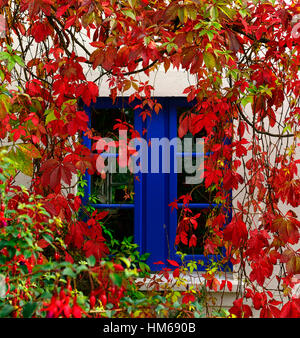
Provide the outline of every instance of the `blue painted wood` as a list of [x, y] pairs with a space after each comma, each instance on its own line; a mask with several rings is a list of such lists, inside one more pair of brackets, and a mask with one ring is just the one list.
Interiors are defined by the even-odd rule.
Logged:
[[[170, 174], [155, 173], [141, 174], [142, 173], [135, 174], [134, 187], [135, 192], [133, 204], [94, 204], [94, 208], [125, 208], [134, 209], [134, 238], [139, 247], [141, 253], [149, 252], [151, 254], [147, 262], [153, 272], [160, 267], [153, 263], [160, 260], [172, 259], [179, 262], [179, 257], [174, 246], [176, 234], [177, 222], [177, 210], [175, 209], [171, 213], [171, 207], [167, 206], [177, 198], [177, 176], [175, 168], [176, 164], [171, 162]], [[144, 127], [148, 130], [146, 136], [148, 140], [153, 137], [161, 138], [166, 137], [170, 139], [177, 137], [177, 109], [180, 107], [192, 107], [193, 103], [188, 103], [185, 98], [171, 97], [166, 98], [157, 98], [163, 108], [159, 115], [154, 114], [144, 122], [140, 116], [140, 110], [135, 110], [135, 128], [142, 136]], [[135, 107], [135, 102], [129, 104], [126, 98], [118, 98], [114, 106], [111, 99], [107, 97], [97, 99], [95, 103], [89, 107], [83, 107], [90, 118], [92, 107], [96, 109], [104, 109], [113, 107], [120, 108]], [[203, 260], [205, 266], [199, 266], [199, 270], [203, 270], [211, 259], [216, 260], [221, 258], [217, 256], [187, 255], [185, 260]], [[190, 203], [188, 208], [197, 208], [204, 209], [217, 207], [217, 204], [199, 203]], [[91, 192], [91, 182], [90, 175], [86, 174], [87, 184], [85, 191], [84, 203], [88, 203], [88, 197]], [[176, 149], [171, 149], [171, 157], [172, 159], [175, 151], [175, 156], [180, 157], [185, 154], [176, 151]], [[91, 142], [85, 137], [83, 137], [83, 142], [87, 147], [91, 148]], [[203, 156], [203, 153], [186, 153], [185, 156]], [[149, 148], [148, 157], [149, 170], [151, 167], [151, 151]], [[112, 156], [118, 156], [113, 154], [102, 154], [107, 157]], [[228, 219], [231, 220], [231, 210], [228, 210], [229, 215]], [[183, 203], [178, 203], [179, 208], [183, 207]], [[160, 154], [160, 163], [162, 163], [162, 154]], [[230, 142], [229, 139], [224, 142]]]
[[[189, 203], [187, 207], [191, 209], [195, 208], [202, 209], [209, 209], [217, 207], [218, 205], [214, 203]], [[183, 203], [179, 203], [177, 204], [179, 208], [185, 207]]]
[[[177, 169], [177, 163], [175, 160], [173, 164], [174, 171], [171, 171], [169, 178], [169, 199], [166, 204], [168, 209], [169, 216], [168, 233], [169, 233], [168, 240], [168, 259], [174, 260], [174, 254], [175, 248], [174, 247], [177, 228], [177, 219], [178, 217], [176, 208], [175, 210], [174, 208], [172, 213], [171, 209], [172, 210], [169, 204], [177, 199], [177, 173], [176, 175]], [[178, 130], [177, 121], [177, 109], [178, 102], [170, 101], [169, 104], [169, 138], [173, 138], [177, 137]], [[176, 158], [178, 153], [176, 148], [175, 150]]]
[[[139, 245], [139, 249], [141, 253], [146, 253], [146, 233], [144, 223], [145, 225], [145, 206], [146, 202], [144, 189], [145, 191], [144, 183], [145, 175], [139, 172], [139, 173], [135, 174], [134, 181], [134, 202], [135, 206], [134, 217], [134, 239], [135, 243]], [[135, 129], [142, 135], [143, 129], [145, 128], [145, 124], [142, 120], [141, 116], [139, 116], [141, 111], [138, 108], [135, 113], [134, 122]]]
[[134, 209], [135, 207], [134, 203], [130, 204], [91, 204], [91, 206], [97, 209], [129, 209]]
[[[82, 199], [82, 203], [85, 205], [88, 204], [89, 200], [89, 196], [91, 195], [91, 176], [88, 174], [87, 170], [83, 176], [83, 180], [87, 183], [84, 187], [84, 195]], [[83, 109], [84, 109], [89, 118], [88, 125], [89, 128], [91, 128], [91, 106], [88, 106], [84, 105]], [[90, 149], [92, 144], [90, 139], [88, 137], [84, 136], [83, 137], [83, 145]]]
[[[168, 200], [168, 174], [164, 174], [160, 173], [149, 173], [145, 175], [143, 179], [144, 191], [143, 197], [145, 201], [142, 212], [145, 213], [144, 223], [145, 231], [145, 250], [151, 254], [148, 260], [148, 264], [152, 270], [158, 269], [157, 268], [154, 263], [167, 256], [167, 234], [168, 216], [166, 207]], [[159, 115], [153, 114], [151, 118], [146, 118], [146, 126], [150, 126], [147, 133], [146, 138], [148, 141], [152, 138], [160, 138], [167, 135], [168, 129], [168, 111], [165, 106], [165, 100], [161, 100], [163, 110]], [[151, 147], [148, 148], [148, 163], [150, 169], [151, 167]], [[161, 164], [162, 155], [160, 152], [159, 156]]]

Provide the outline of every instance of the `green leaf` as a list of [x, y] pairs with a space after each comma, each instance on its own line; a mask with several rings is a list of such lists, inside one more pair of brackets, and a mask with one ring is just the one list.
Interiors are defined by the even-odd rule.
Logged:
[[132, 10], [128, 10], [130, 9], [122, 11], [123, 14], [127, 16], [136, 21], [136, 17]]
[[7, 65], [7, 69], [10, 73], [11, 72], [15, 65], [15, 61], [12, 59], [13, 60], [9, 60]]
[[150, 254], [151, 253], [145, 253], [141, 255], [140, 258], [142, 260], [147, 260], [149, 258]]
[[46, 110], [45, 112], [46, 116], [45, 125], [46, 125], [50, 122], [56, 120], [57, 120], [57, 116], [56, 118], [53, 108], [52, 110]]
[[91, 267], [95, 266], [96, 262], [96, 258], [92, 255], [88, 257], [87, 260], [88, 265]]
[[16, 62], [22, 67], [25, 67], [24, 61], [22, 59], [19, 55], [14, 55], [13, 58], [15, 61]]
[[0, 318], [4, 318], [8, 316], [14, 309], [14, 306], [7, 304], [3, 306], [0, 310]]
[[170, 43], [168, 44], [167, 44], [166, 48], [168, 53], [170, 53], [173, 49], [173, 47], [176, 51], [178, 48], [178, 46], [174, 43]]
[[50, 245], [53, 241], [53, 238], [49, 235], [47, 234], [43, 234], [42, 236]]
[[26, 259], [30, 258], [32, 255], [32, 251], [28, 250], [25, 250], [23, 254], [25, 258]]
[[198, 13], [196, 9], [191, 8], [187, 8], [187, 12], [188, 16], [191, 20], [196, 20], [197, 16]]
[[1, 61], [5, 60], [9, 60], [11, 57], [9, 53], [5, 52], [0, 52], [0, 60], [3, 60]]
[[194, 26], [194, 30], [197, 30], [203, 27], [203, 23], [201, 22], [199, 23]]
[[122, 284], [122, 278], [119, 274], [115, 273], [110, 273], [110, 275], [109, 275], [114, 285], [118, 286], [119, 288]]
[[211, 31], [207, 31], [206, 33], [209, 39], [209, 41], [212, 41], [214, 37], [214, 33]]
[[76, 268], [76, 273], [78, 274], [82, 272], [83, 271], [87, 271], [88, 269], [86, 265], [81, 265]]
[[286, 133], [288, 130], [291, 134], [292, 133], [292, 129], [290, 124], [288, 124], [284, 127], [283, 132], [284, 133]]
[[155, 311], [158, 313], [162, 310], [166, 309], [165, 308], [165, 306], [161, 304], [160, 304], [156, 307]]
[[143, 272], [146, 271], [150, 272], [151, 271], [150, 267], [146, 264], [142, 262], [139, 262], [139, 266], [140, 268]]
[[76, 274], [70, 267], [66, 267], [62, 272], [62, 274], [68, 276], [72, 278], [76, 278]]
[[245, 106], [249, 103], [253, 103], [253, 96], [251, 95], [247, 96], [246, 95], [243, 99], [242, 97], [241, 104], [244, 106], [242, 107], [247, 107]]
[[14, 161], [15, 165], [15, 168], [19, 170], [26, 175], [30, 176], [32, 175], [33, 167], [32, 159], [26, 154], [21, 150], [19, 146], [16, 146], [15, 148], [10, 151], [7, 155], [8, 158]]
[[0, 250], [1, 250], [8, 245], [9, 245], [9, 242], [5, 240], [1, 240], [0, 243]]
[[15, 256], [16, 252], [16, 248], [12, 247], [8, 247], [7, 249], [9, 254], [9, 258], [11, 259]]
[[26, 304], [23, 308], [23, 317], [26, 318], [31, 318], [36, 309], [38, 304], [35, 302], [30, 302]]

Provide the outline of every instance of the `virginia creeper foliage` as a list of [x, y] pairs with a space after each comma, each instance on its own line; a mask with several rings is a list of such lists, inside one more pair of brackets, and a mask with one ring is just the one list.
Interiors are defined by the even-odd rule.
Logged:
[[[159, 299], [164, 308], [157, 309], [158, 301], [151, 296], [145, 304], [131, 302], [139, 311], [126, 313], [134, 282], [129, 271], [130, 262], [125, 258], [103, 264], [102, 260], [110, 253], [101, 228], [107, 212], [91, 212], [81, 206], [81, 200], [74, 189], [80, 176], [86, 172], [95, 173], [96, 154], [81, 144], [81, 134], [97, 141], [93, 129], [88, 127], [88, 117], [82, 108], [82, 102], [88, 106], [100, 96], [99, 83], [109, 86], [112, 100], [129, 95], [129, 102], [140, 102], [134, 108], [141, 109], [143, 119], [159, 113], [162, 108], [153, 95], [153, 84], [146, 78], [159, 69], [167, 72], [172, 69], [185, 70], [197, 80], [182, 92], [188, 101], [195, 101], [194, 108], [180, 117], [178, 131], [180, 137], [206, 130], [205, 142], [208, 155], [205, 162], [204, 182], [206, 190], [215, 193], [215, 202], [223, 207], [211, 212], [206, 224], [208, 230], [203, 243], [205, 255], [220, 253], [222, 248], [227, 249], [219, 264], [231, 261], [239, 282], [235, 299], [228, 316], [252, 317], [254, 308], [261, 317], [300, 317], [299, 297], [293, 293], [300, 273], [299, 226], [300, 180], [298, 174], [299, 127], [300, 111], [299, 101], [300, 85], [300, 6], [297, 1], [182, 0], [109, 0], [0, 0], [1, 13], [6, 19], [5, 31], [0, 38], [0, 136], [5, 152], [1, 155], [0, 270], [7, 287], [1, 310], [1, 316], [23, 316], [74, 317], [107, 315], [105, 308], [109, 303], [116, 316], [155, 316], [173, 306], [169, 298]], [[197, 245], [197, 235], [187, 236], [189, 229], [197, 229], [200, 218], [187, 207], [193, 195], [187, 194], [172, 202], [170, 208], [177, 208], [177, 202], [186, 204], [178, 225], [176, 242], [193, 247]], [[232, 289], [231, 281], [220, 282], [212, 269], [202, 274], [206, 281], [205, 287], [211, 292]], [[201, 291], [183, 293], [182, 310], [186, 316], [194, 316], [187, 306], [200, 297]], [[137, 137], [133, 127], [124, 121], [117, 121], [114, 131], [127, 128], [132, 138]], [[90, 286], [78, 298], [76, 286], [82, 278], [83, 273]], [[16, 184], [20, 172], [29, 178], [28, 191]], [[180, 267], [171, 261], [175, 280], [179, 278]], [[16, 286], [17, 276], [24, 276], [23, 290]], [[161, 274], [167, 278], [173, 273], [164, 267]], [[65, 276], [65, 282], [56, 276], [55, 272]], [[175, 291], [172, 300], [179, 298]], [[228, 219], [228, 209], [233, 216]], [[86, 259], [88, 265], [80, 265]]]

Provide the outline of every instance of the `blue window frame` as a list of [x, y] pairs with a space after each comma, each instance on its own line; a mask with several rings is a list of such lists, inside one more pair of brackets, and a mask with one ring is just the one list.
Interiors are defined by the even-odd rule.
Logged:
[[[134, 185], [134, 199], [133, 203], [110, 203], [92, 204], [96, 209], [117, 209], [121, 210], [130, 209], [134, 210], [134, 242], [139, 245], [140, 254], [151, 253], [147, 262], [153, 272], [160, 268], [154, 263], [158, 261], [174, 260], [180, 262], [180, 257], [176, 254], [175, 241], [178, 218], [178, 213], [183, 206], [182, 204], [178, 203], [178, 211], [175, 209], [171, 210], [169, 204], [178, 198], [178, 174], [171, 170], [169, 174], [163, 173], [141, 173], [135, 174]], [[152, 114], [150, 127], [149, 128], [150, 117], [143, 121], [139, 110], [134, 110], [134, 125], [136, 130], [142, 135], [143, 129], [147, 129], [146, 139], [167, 137], [166, 138], [170, 139], [177, 137], [178, 123], [178, 109], [192, 108], [192, 103], [187, 102], [186, 98], [178, 97], [161, 97], [156, 99], [162, 106], [162, 111], [158, 114]], [[134, 107], [134, 103], [129, 104], [126, 98], [118, 98], [114, 105], [109, 97], [100, 97], [95, 103], [88, 106], [84, 106], [84, 109], [90, 118], [90, 127], [92, 127], [91, 122], [92, 110], [102, 110], [114, 108], [118, 109]], [[217, 260], [220, 258], [216, 255], [206, 256], [199, 254], [195, 255], [187, 254], [185, 260], [202, 260], [204, 265], [199, 266], [199, 270], [204, 269], [207, 264], [212, 260]], [[189, 209], [208, 210], [219, 206], [212, 203], [208, 203], [203, 199], [189, 204]], [[92, 188], [92, 180], [90, 175], [86, 174], [85, 179], [87, 183], [83, 200], [83, 203], [88, 203]], [[91, 141], [87, 137], [83, 137], [83, 141], [86, 146], [91, 148]], [[231, 221], [231, 210], [227, 210], [227, 222]], [[148, 156], [148, 165], [151, 165], [151, 156]], [[231, 265], [228, 263], [227, 268], [231, 269]], [[180, 156], [183, 154], [177, 153], [175, 154]], [[225, 142], [230, 142], [230, 140], [225, 140]], [[197, 156], [200, 154], [191, 154]]]

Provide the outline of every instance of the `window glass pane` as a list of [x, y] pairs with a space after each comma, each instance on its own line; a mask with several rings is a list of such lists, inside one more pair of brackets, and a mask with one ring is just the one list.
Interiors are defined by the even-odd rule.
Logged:
[[[191, 193], [192, 199], [191, 203], [213, 203], [213, 199], [215, 195], [214, 191], [209, 192], [205, 187], [204, 182], [197, 184], [186, 184], [186, 178], [188, 177], [195, 176], [195, 174], [186, 174], [184, 170], [184, 161], [182, 157], [182, 173], [178, 173], [177, 178], [177, 196], [179, 197], [186, 194]], [[188, 138], [192, 138], [192, 153], [196, 153], [196, 139], [205, 137], [207, 134], [205, 129], [203, 129], [194, 135], [188, 130], [187, 134], [182, 139]], [[179, 127], [179, 122], [186, 118], [192, 114], [197, 114], [197, 112], [192, 109], [184, 108], [177, 108], [177, 123]], [[196, 156], [192, 156], [192, 165], [196, 167], [197, 161]], [[184, 152], [184, 149], [181, 150]]]
[[109, 137], [115, 140], [115, 136], [119, 133], [115, 129], [114, 131], [113, 126], [117, 123], [116, 119], [126, 122], [132, 125], [134, 124], [134, 110], [130, 108], [123, 109], [119, 108], [108, 108], [106, 109], [92, 109], [91, 114], [91, 126], [95, 131], [95, 135], [103, 137]]
[[[124, 240], [124, 238], [134, 237], [134, 209], [109, 209], [109, 214], [106, 219], [102, 227], [104, 236], [110, 243], [113, 239], [113, 242], [118, 241], [119, 243]], [[116, 248], [119, 246], [115, 243], [114, 248]]]
[[[98, 203], [106, 204], [133, 203], [134, 189], [134, 180], [133, 175], [128, 169], [126, 173], [120, 173], [117, 157], [111, 157], [110, 160], [116, 160], [116, 173], [107, 173], [103, 175], [96, 174], [91, 176], [91, 191], [93, 198]], [[134, 113], [133, 109], [126, 109], [110, 108], [108, 109], [92, 109], [91, 116], [91, 126], [95, 131], [94, 135], [103, 137], [107, 137], [116, 140], [118, 135], [117, 131], [112, 128], [117, 123], [116, 119], [126, 122], [132, 125], [134, 124]], [[108, 159], [105, 160], [105, 165], [108, 165]]]
[[186, 177], [190, 176], [190, 174], [186, 175], [185, 173], [180, 173], [182, 174], [177, 174], [177, 197], [188, 194], [191, 194], [192, 200], [190, 203], [214, 203], [214, 198], [216, 194], [216, 190], [212, 190], [212, 188], [208, 189], [205, 188], [204, 182], [203, 182], [199, 184], [187, 184], [186, 181]]
[[[205, 238], [207, 233], [206, 222], [211, 211], [210, 209], [200, 209], [192, 208], [192, 214], [183, 214], [182, 210], [178, 210], [177, 241], [180, 237], [182, 230], [185, 234], [179, 242], [177, 246], [177, 251], [180, 251], [185, 254], [194, 255], [199, 255], [203, 253]], [[210, 192], [205, 188], [204, 182], [197, 184], [187, 184], [186, 178], [188, 177], [195, 176], [196, 173], [191, 174], [185, 172], [184, 161], [182, 157], [182, 173], [177, 173], [177, 197], [188, 194], [191, 194], [193, 200], [189, 203], [213, 203], [213, 199], [216, 193]], [[196, 139], [205, 137], [207, 134], [205, 129], [200, 130], [199, 132], [193, 135], [190, 130], [191, 128], [188, 122], [183, 123], [183, 129], [187, 128], [188, 129], [187, 133], [183, 136], [182, 140], [186, 138], [192, 138], [192, 149], [188, 151], [192, 161], [192, 165], [196, 167], [196, 164], [200, 162], [196, 158], [195, 153], [197, 153], [196, 143]], [[177, 123], [179, 127], [183, 120], [188, 119], [191, 114], [197, 114], [197, 112], [192, 109], [182, 108], [177, 108]], [[198, 218], [195, 218], [195, 221], [191, 222], [189, 218], [198, 214], [200, 214]], [[192, 236], [196, 236], [196, 246], [189, 245], [193, 242]], [[182, 142], [182, 152], [184, 157], [184, 148]], [[196, 221], [196, 230], [194, 227]], [[190, 155], [194, 152], [194, 156]]]
[[126, 204], [134, 202], [134, 177], [132, 173], [128, 172], [129, 173], [120, 173], [110, 174], [108, 173], [103, 177], [99, 175], [92, 175], [91, 180], [91, 192], [93, 199], [96, 203], [103, 204], [113, 204], [126, 203]]
[[[106, 173], [101, 175], [98, 173], [91, 176], [91, 191], [92, 203], [97, 204], [133, 204], [134, 192], [134, 176], [128, 169], [126, 173], [121, 173], [118, 165], [117, 156], [111, 158], [116, 160], [116, 168], [115, 173]], [[108, 109], [92, 109], [91, 114], [91, 126], [94, 130], [94, 135], [118, 140], [118, 130], [113, 129], [114, 125], [119, 122], [117, 119], [130, 124], [134, 126], [134, 113], [133, 109], [106, 108]], [[114, 243], [113, 248], [118, 248], [117, 242], [121, 243], [125, 238], [134, 237], [134, 209], [110, 208], [108, 216], [103, 225], [103, 233], [108, 242]], [[103, 163], [108, 164], [108, 159]]]

